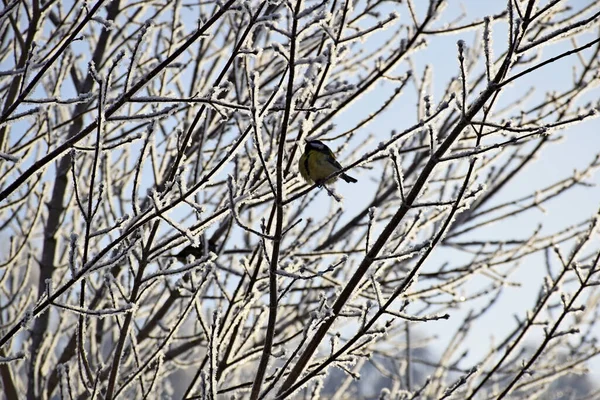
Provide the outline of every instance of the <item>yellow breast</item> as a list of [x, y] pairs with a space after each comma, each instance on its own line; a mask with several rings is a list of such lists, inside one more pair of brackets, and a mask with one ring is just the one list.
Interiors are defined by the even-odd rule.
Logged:
[[[303, 154], [300, 159], [299, 169], [302, 176], [307, 182], [311, 183], [321, 181], [337, 171], [339, 169], [329, 161], [329, 157], [325, 154], [311, 150], [311, 152]], [[336, 178], [328, 180], [332, 183]]]

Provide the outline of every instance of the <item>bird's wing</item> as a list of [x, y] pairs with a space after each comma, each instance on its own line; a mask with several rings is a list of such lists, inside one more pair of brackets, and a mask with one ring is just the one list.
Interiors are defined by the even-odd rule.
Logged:
[[309, 164], [308, 155], [305, 153], [301, 156], [299, 164], [299, 168], [301, 175], [307, 182], [311, 181], [309, 169]]
[[336, 167], [340, 169], [342, 169], [343, 168], [340, 163], [336, 160], [332, 152], [330, 151], [328, 155], [328, 159], [327, 160]]

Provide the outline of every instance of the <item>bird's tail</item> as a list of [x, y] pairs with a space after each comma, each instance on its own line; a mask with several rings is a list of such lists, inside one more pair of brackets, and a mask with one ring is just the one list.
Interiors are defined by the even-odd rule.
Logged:
[[340, 177], [345, 181], [349, 183], [356, 183], [357, 181], [358, 180], [344, 173]]

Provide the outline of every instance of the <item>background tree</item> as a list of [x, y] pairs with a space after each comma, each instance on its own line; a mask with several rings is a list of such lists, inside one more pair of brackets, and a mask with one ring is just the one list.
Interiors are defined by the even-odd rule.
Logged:
[[[558, 140], [589, 128], [598, 111], [600, 5], [596, 1], [510, 0], [506, 2], [396, 1], [118, 1], [69, 2], [13, 0], [1, 9], [0, 223], [3, 240], [0, 263], [0, 376], [6, 398], [150, 398], [262, 398], [379, 396], [388, 399], [546, 398], [568, 374], [584, 375], [597, 353], [600, 244], [593, 174], [599, 166], [597, 134], [575, 150]], [[297, 163], [307, 138], [327, 141], [358, 184], [308, 185], [299, 178]], [[526, 167], [545, 157], [569, 170], [584, 161], [586, 165], [565, 176], [553, 171], [532, 182]], [[565, 198], [567, 205], [543, 218], [537, 212]], [[575, 396], [595, 396], [592, 385], [581, 385]], [[523, 296], [515, 310], [500, 306], [507, 299]], [[362, 371], [372, 385], [352, 386]]]

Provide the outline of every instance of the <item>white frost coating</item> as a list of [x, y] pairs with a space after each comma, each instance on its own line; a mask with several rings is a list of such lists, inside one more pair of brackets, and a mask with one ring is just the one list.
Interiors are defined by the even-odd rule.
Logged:
[[1, 10], [0, 11], [0, 23], [2, 23], [5, 18], [6, 18], [16, 9], [15, 6], [20, 3], [20, 0], [14, 0], [9, 3]]
[[163, 213], [159, 212], [157, 207], [156, 211], [158, 216], [174, 228], [185, 236], [193, 247], [200, 247], [199, 236], [194, 234], [194, 232], [188, 228], [176, 222], [172, 219], [168, 217]]
[[329, 196], [333, 197], [336, 201], [340, 203], [343, 202], [343, 196], [336, 192], [335, 188], [328, 187], [324, 185], [323, 187], [325, 188]]
[[290, 60], [289, 53], [285, 47], [281, 44], [276, 42], [271, 44], [271, 47], [275, 53], [277, 53], [281, 55], [287, 60]]
[[464, 53], [465, 45], [466, 45], [464, 40], [458, 40], [457, 42], [457, 46], [459, 54], [458, 57], [460, 61], [464, 61]]
[[[162, 125], [160, 134], [148, 144], [155, 143], [155, 146], [147, 146], [151, 152], [140, 152], [143, 139], [130, 145], [125, 140], [130, 137], [144, 137], [145, 124], [110, 123], [105, 134], [111, 148], [105, 148], [102, 163], [111, 164], [110, 169], [103, 165], [99, 169], [108, 191], [111, 186], [114, 188], [114, 196], [107, 192], [92, 230], [97, 230], [91, 243], [90, 256], [95, 258], [87, 267], [82, 264], [81, 251], [77, 256], [78, 278], [89, 276], [89, 282], [94, 285], [85, 294], [84, 305], [80, 308], [118, 308], [127, 302], [137, 272], [141, 282], [140, 312], [134, 316], [131, 332], [153, 328], [150, 337], [138, 343], [132, 342], [128, 349], [139, 349], [139, 365], [133, 352], [125, 349], [125, 356], [115, 361], [121, 363], [117, 391], [127, 396], [127, 392], [135, 391], [136, 382], [144, 381], [144, 388], [149, 393], [160, 393], [165, 398], [170, 374], [190, 363], [202, 363], [204, 370], [196, 371], [199, 374], [193, 388], [190, 388], [190, 396], [203, 397], [208, 393], [213, 376], [209, 371], [209, 341], [211, 336], [212, 310], [221, 306], [223, 317], [219, 334], [219, 359], [216, 361], [225, 367], [217, 396], [242, 398], [249, 393], [253, 369], [258, 364], [260, 345], [264, 342], [265, 319], [268, 318], [268, 267], [270, 252], [262, 251], [274, 245], [268, 240], [251, 235], [236, 225], [228, 204], [227, 174], [231, 173], [236, 181], [231, 186], [232, 197], [243, 222], [263, 233], [260, 222], [263, 217], [263, 226], [267, 226], [275, 197], [266, 178], [269, 171], [273, 177], [275, 169], [276, 150], [282, 128], [283, 109], [272, 106], [272, 99], [285, 98], [287, 62], [268, 48], [262, 58], [237, 57], [224, 78], [234, 82], [235, 90], [230, 90], [224, 84], [216, 88], [228, 96], [219, 103], [207, 96], [214, 76], [219, 74], [231, 51], [240, 45], [239, 30], [250, 17], [245, 10], [233, 15], [227, 12], [224, 17], [216, 21], [213, 38], [191, 44], [180, 56], [188, 65], [186, 71], [165, 70], [157, 74], [142, 92], [148, 95], [145, 100], [156, 100], [145, 103], [138, 95], [122, 106], [130, 110], [114, 114], [156, 111], [176, 101], [181, 95], [180, 104], [187, 107]], [[349, 350], [334, 360], [328, 358], [331, 339], [334, 352], [354, 338], [359, 340], [356, 344], [363, 345], [359, 335], [353, 336], [360, 321], [355, 317], [350, 319], [345, 316], [360, 315], [356, 310], [370, 298], [376, 307], [364, 315], [373, 317], [377, 311], [375, 299], [384, 298], [384, 303], [405, 278], [408, 271], [423, 260], [417, 260], [414, 253], [401, 262], [397, 254], [437, 233], [437, 228], [444, 224], [448, 208], [456, 207], [456, 194], [459, 191], [466, 168], [469, 168], [467, 157], [455, 164], [458, 169], [447, 171], [449, 164], [441, 165], [452, 157], [452, 152], [473, 148], [473, 135], [462, 135], [443, 157], [433, 160], [438, 166], [431, 172], [430, 191], [421, 198], [428, 203], [415, 204], [413, 201], [407, 214], [367, 269], [366, 276], [362, 272], [358, 287], [354, 289], [363, 292], [341, 307], [343, 314], [325, 330], [323, 321], [311, 321], [311, 312], [319, 310], [319, 315], [332, 315], [328, 311], [364, 256], [364, 236], [369, 218], [373, 219], [372, 238], [376, 232], [374, 220], [378, 225], [389, 219], [400, 207], [410, 206], [402, 203], [397, 188], [386, 188], [390, 195], [378, 205], [377, 211], [368, 210], [368, 218], [359, 223], [363, 227], [355, 232], [347, 229], [347, 220], [354, 215], [336, 214], [337, 203], [325, 198], [322, 188], [305, 191], [305, 185], [297, 178], [298, 159], [304, 148], [304, 140], [307, 135], [315, 138], [335, 138], [337, 129], [331, 130], [332, 122], [349, 124], [343, 114], [337, 118], [330, 98], [321, 97], [321, 90], [310, 92], [314, 84], [320, 84], [322, 76], [324, 85], [337, 80], [339, 82], [330, 87], [339, 104], [353, 99], [337, 90], [347, 83], [363, 83], [358, 77], [360, 73], [365, 80], [380, 80], [392, 88], [401, 85], [406, 90], [414, 78], [402, 83], [402, 72], [384, 61], [397, 56], [406, 57], [397, 53], [401, 35], [411, 38], [411, 47], [418, 36], [409, 19], [382, 48], [362, 48], [347, 43], [347, 46], [331, 46], [331, 41], [318, 26], [307, 27], [303, 23], [315, 17], [307, 14], [298, 27], [305, 39], [296, 39], [299, 46], [299, 57], [315, 63], [297, 66], [294, 81], [289, 84], [303, 91], [293, 96], [297, 100], [290, 121], [290, 134], [285, 142], [286, 156], [290, 163], [290, 173], [285, 176], [285, 187], [291, 193], [285, 199], [284, 219], [292, 222], [284, 225], [286, 234], [281, 242], [281, 256], [277, 267], [289, 276], [277, 276], [279, 283], [276, 295], [278, 296], [283, 325], [277, 331], [272, 357], [282, 355], [282, 360], [270, 358], [267, 374], [271, 378], [265, 381], [261, 395], [266, 398], [277, 396], [277, 385], [284, 381], [289, 371], [281, 368], [296, 365], [306, 341], [320, 344], [301, 379], [311, 378], [306, 397], [316, 387], [316, 375], [326, 377], [327, 370], [313, 367], [320, 363], [334, 363], [341, 360], [341, 366], [351, 358], [368, 361], [368, 352], [384, 349], [390, 357], [401, 355], [402, 349], [393, 346], [401, 341], [405, 333], [400, 320], [393, 316], [394, 327], [388, 331], [389, 339], [354, 349], [354, 344], [349, 345]], [[456, 302], [459, 296], [464, 294], [468, 302], [475, 298], [474, 293], [480, 299], [495, 296], [494, 290], [514, 283], [503, 275], [514, 267], [503, 268], [505, 257], [520, 257], [529, 251], [543, 251], [553, 239], [562, 245], [566, 254], [572, 248], [573, 237], [582, 236], [583, 222], [573, 226], [570, 234], [549, 232], [547, 237], [526, 233], [525, 237], [511, 238], [493, 238], [493, 240], [475, 236], [461, 239], [452, 235], [448, 251], [464, 253], [465, 257], [451, 260], [451, 263], [440, 270], [434, 265], [422, 266], [426, 284], [411, 288], [409, 296], [416, 301], [431, 299], [435, 309], [417, 312], [411, 308], [402, 311], [422, 316], [425, 312], [445, 312], [438, 309], [464, 307]], [[387, 184], [402, 186], [403, 170], [411, 164], [415, 156], [424, 157], [420, 165], [415, 164], [415, 176], [407, 176], [407, 194], [427, 160], [427, 125], [450, 129], [460, 116], [449, 109], [438, 115], [436, 108], [449, 107], [449, 103], [431, 103], [433, 118], [425, 118], [423, 92], [420, 105], [411, 103], [414, 108], [420, 106], [425, 126], [418, 127], [414, 118], [392, 133], [367, 134], [354, 159], [372, 160], [364, 168], [385, 167], [388, 178], [390, 173], [395, 174]], [[588, 71], [583, 85], [573, 87], [578, 100], [564, 114], [565, 119], [552, 119], [553, 113], [562, 111], [559, 91], [540, 101], [543, 103], [539, 112], [533, 106], [530, 112], [523, 100], [511, 105], [514, 107], [505, 113], [515, 119], [512, 129], [503, 129], [503, 114], [498, 113], [496, 120], [480, 121], [477, 116], [484, 117], [480, 111], [472, 123], [482, 126], [489, 135], [482, 138], [483, 152], [488, 146], [509, 139], [500, 135], [511, 130], [516, 132], [519, 143], [502, 145], [510, 149], [498, 156], [496, 151], [486, 154], [485, 165], [479, 165], [473, 172], [476, 176], [465, 192], [465, 200], [461, 200], [461, 209], [467, 208], [470, 193], [480, 180], [492, 180], [499, 171], [498, 160], [502, 162], [513, 156], [509, 150], [516, 150], [527, 139], [526, 134], [533, 139], [538, 123], [545, 124], [552, 120], [560, 130], [560, 122], [569, 122], [578, 116], [578, 103], [592, 101], [581, 110], [586, 113], [590, 106], [597, 107], [597, 98], [579, 97], [578, 92], [585, 89], [595, 71]], [[215, 243], [221, 253], [206, 289], [199, 293], [199, 298], [193, 304], [192, 315], [183, 320], [179, 333], [173, 330], [174, 323], [182, 317], [181, 311], [190, 303], [198, 278], [205, 271], [201, 265], [197, 269], [185, 267], [176, 259], [176, 250], [187, 245], [187, 239], [161, 220], [147, 199], [141, 202], [148, 187], [160, 187], [158, 195], [166, 215], [184, 226], [188, 226], [196, 236], [195, 226], [208, 229], [206, 235], [219, 240]], [[168, 11], [166, 19], [161, 17], [160, 32], [150, 30], [141, 46], [150, 50], [131, 71], [132, 83], [139, 82], [155, 66], [189, 39], [195, 27], [170, 24], [169, 16], [173, 14]], [[62, 143], [61, 138], [68, 134], [69, 118], [75, 118], [65, 106], [56, 105], [49, 107], [57, 110], [55, 122], [51, 112], [47, 125], [66, 119], [62, 124], [54, 125], [54, 132], [46, 138], [58, 138], [58, 141], [46, 142], [42, 125], [45, 112], [39, 114], [36, 122], [43, 130], [38, 132], [29, 126], [28, 135], [36, 141], [27, 149], [21, 143], [8, 145], [6, 153], [20, 157], [26, 168], [36, 162], [37, 154], [42, 156]], [[32, 169], [31, 182], [26, 182], [14, 193], [22, 196], [33, 190], [27, 200], [16, 199], [8, 205], [8, 212], [19, 211], [17, 201], [25, 205], [19, 215], [28, 216], [38, 207], [41, 216], [45, 212], [44, 204], [51, 197], [46, 177], [37, 176], [37, 169]], [[76, 325], [78, 314], [52, 306], [50, 312], [57, 318], [45, 337], [41, 351], [47, 350], [53, 353], [46, 357], [44, 368], [37, 368], [36, 376], [44, 376], [59, 364], [56, 362], [63, 351], [57, 338], [57, 347], [51, 343], [57, 335], [52, 334]], [[335, 17], [328, 27], [335, 33], [342, 32], [342, 36], [355, 33], [357, 28], [372, 26], [364, 21], [385, 19], [385, 12], [375, 17], [368, 10], [363, 18], [361, 5], [358, 14], [347, 15], [343, 21], [345, 3], [336, 4]], [[114, 221], [131, 207], [132, 169], [140, 153], [147, 157], [145, 165], [148, 167], [140, 179], [135, 197], [140, 200], [137, 204], [145, 210], [143, 215], [135, 217], [135, 223], [126, 230], [121, 229], [129, 222], [120, 225]], [[86, 343], [93, 370], [104, 361], [111, 361], [105, 349], [97, 344], [93, 332], [98, 329], [97, 335], [114, 337], [120, 333], [117, 324], [96, 324], [97, 318], [92, 318]], [[117, 267], [113, 269], [120, 286], [111, 285], [113, 300], [106, 296], [110, 303], [93, 307], [90, 302], [99, 287], [108, 292], [100, 280], [109, 269], [91, 270], [107, 260]], [[178, 165], [176, 172], [170, 166], [172, 158], [181, 154], [180, 127], [188, 128], [198, 109], [209, 113], [198, 116], [199, 124], [194, 128], [198, 141], [192, 144], [193, 147], [187, 149], [188, 159]], [[71, 230], [82, 236], [81, 225], [84, 223], [76, 209], [75, 200], [65, 206], [75, 207], [75, 214], [66, 212], [65, 228], [60, 234], [63, 247], [68, 247]], [[474, 66], [483, 79], [471, 96], [473, 100], [485, 88], [485, 67], [481, 58], [471, 50], [469, 41], [465, 52], [465, 65]], [[249, 33], [257, 46], [270, 46], [273, 40], [287, 43], [287, 39], [260, 26]], [[142, 247], [140, 237], [147, 239], [154, 223], [161, 225], [148, 249], [149, 263], [144, 271], [138, 270]], [[162, 368], [155, 358], [147, 362], [157, 346], [161, 346], [164, 338], [173, 332], [173, 344], [163, 348], [170, 359], [175, 356], [175, 363], [165, 362]], [[79, 161], [93, 159], [94, 132], [75, 145]], [[70, 305], [78, 305], [78, 279], [72, 288], [60, 286], [59, 278], [49, 292], [67, 290], [66, 297], [57, 300]], [[315, 65], [323, 60], [330, 60], [321, 52], [322, 45], [327, 47], [337, 57], [343, 52], [350, 52], [340, 62], [324, 69], [324, 65]], [[351, 263], [327, 273], [317, 276], [344, 252], [350, 254]], [[482, 276], [491, 289], [480, 294], [475, 287], [463, 289], [465, 281], [468, 287], [471, 277]], [[120, 80], [107, 95], [116, 99], [126, 86], [122, 75], [129, 69], [123, 64], [114, 79], [120, 74]], [[80, 381], [76, 362], [70, 362], [71, 373], [69, 377], [76, 392], [86, 385]], [[380, 314], [368, 333], [371, 339], [385, 330], [379, 328], [391, 317]], [[286, 30], [293, 20], [289, 7], [293, 2], [283, 4], [278, 8], [285, 17], [280, 26]], [[465, 371], [457, 373], [447, 379], [432, 382], [440, 394]], [[570, 185], [588, 184], [587, 180], [573, 183], [573, 179], [579, 180], [579, 175], [567, 176], [559, 181], [556, 191]], [[547, 18], [533, 19], [530, 32], [537, 32], [537, 21], [543, 21], [539, 33], [556, 28], [546, 25]], [[218, 114], [222, 107], [239, 110], [229, 115], [230, 119], [221, 125]], [[583, 274], [592, 266], [586, 255], [593, 254], [591, 248], [580, 256]], [[60, 278], [72, 286], [68, 264], [69, 249]], [[405, 387], [401, 377], [395, 376], [394, 386], [389, 386], [389, 392], [398, 397], [399, 387]], [[460, 94], [460, 83], [456, 78], [448, 82], [448, 101], [453, 91]], [[4, 168], [11, 173], [3, 179], [9, 181], [19, 176], [13, 164], [5, 163]], [[61, 82], [68, 82], [67, 67], [48, 75], [50, 85], [56, 74], [67, 74], [67, 78], [61, 78]], [[506, 207], [528, 206], [533, 197], [507, 204]], [[167, 299], [175, 302], [166, 315], [157, 315], [157, 311], [167, 310], [162, 307]], [[196, 88], [185, 88], [186, 79], [196, 74]], [[19, 344], [28, 334], [22, 330], [10, 340]], [[26, 305], [13, 313], [20, 317], [14, 321], [18, 329]], [[30, 253], [26, 245], [13, 264], [15, 265]], [[267, 160], [259, 160], [255, 147], [264, 140], [261, 153]], [[355, 130], [344, 127], [345, 134], [356, 138], [361, 135]], [[316, 213], [310, 209], [324, 200], [327, 206]], [[49, 96], [71, 97], [64, 90], [46, 94]], [[380, 275], [374, 286], [367, 280], [369, 273]], [[366, 110], [363, 116], [354, 116], [368, 122], [367, 117], [380, 115]], [[56, 391], [68, 389], [66, 377], [63, 377]], [[83, 118], [90, 123], [98, 110], [93, 109]], [[121, 246], [127, 245], [130, 238], [137, 243], [127, 252]], [[61, 60], [61, 66], [74, 61], [79, 66], [84, 59]], [[165, 182], [165, 174], [176, 173], [174, 180]], [[139, 29], [145, 17], [140, 14], [135, 21]], [[321, 308], [317, 308], [321, 292], [326, 296]], [[154, 32], [159, 40], [155, 46], [149, 42]], [[217, 176], [212, 167], [223, 165], [223, 170]], [[299, 9], [327, 0], [312, 0]], [[199, 216], [193, 212], [206, 207], [206, 214]], [[19, 237], [12, 243], [12, 249], [20, 248]], [[326, 335], [315, 338], [315, 331], [320, 328]], [[359, 27], [346, 25], [357, 17]], [[40, 231], [25, 220], [23, 227], [33, 226], [33, 234]], [[185, 14], [184, 2], [168, 2], [169, 5], [179, 4]], [[369, 102], [369, 97], [357, 98], [356, 103]], [[423, 27], [433, 33], [440, 25]], [[297, 281], [311, 274], [316, 278], [312, 280]], [[483, 51], [482, 32], [476, 33]], [[340, 329], [344, 333], [344, 340], [334, 334]], [[253, 126], [259, 131], [255, 141], [252, 135]], [[128, 380], [134, 382], [131, 388], [122, 387]], [[254, 13], [260, 4], [251, 0]], [[95, 34], [103, 28], [94, 22]], [[388, 158], [395, 155], [397, 164], [393, 165]], [[482, 270], [483, 263], [488, 261], [489, 271]], [[572, 271], [568, 281], [577, 284]], [[538, 63], [540, 60], [522, 59], [523, 62]], [[128, 56], [132, 53], [135, 36], [133, 36]], [[235, 199], [247, 192], [248, 196], [241, 201]], [[483, 22], [476, 22], [478, 30], [483, 30]], [[98, 71], [106, 75], [108, 64]], [[36, 105], [24, 105], [17, 113]], [[28, 257], [35, 273], [34, 257]], [[101, 257], [107, 244], [112, 249]], [[394, 304], [400, 304], [401, 289]], [[228, 24], [234, 24], [234, 31], [228, 31]], [[437, 35], [423, 35], [434, 41]], [[577, 54], [570, 58], [578, 65]], [[261, 80], [252, 71], [261, 71]], [[339, 181], [337, 187], [350, 188]], [[298, 314], [302, 320], [298, 322], [293, 319]], [[192, 188], [186, 193], [185, 182]], [[422, 8], [417, 22], [424, 16]], [[41, 90], [49, 87], [45, 80]], [[188, 198], [194, 208], [187, 207]], [[249, 296], [255, 301], [253, 304], [247, 301]], [[244, 265], [235, 264], [244, 258]], [[303, 336], [303, 330], [313, 330]], [[163, 349], [156, 357], [160, 361]], [[41, 179], [39, 186], [32, 181]], [[20, 349], [8, 352], [7, 357]], [[493, 22], [495, 30], [501, 26]], [[164, 182], [165, 190], [157, 182]], [[371, 361], [378, 363], [378, 355]], [[574, 288], [565, 285], [565, 291]], [[451, 232], [460, 233], [459, 227]], [[306, 217], [312, 214], [313, 222]], [[380, 140], [387, 144], [378, 146]], [[39, 290], [44, 292], [44, 282]], [[478, 257], [474, 262], [469, 256]], [[113, 252], [112, 246], [120, 246]], [[554, 193], [549, 190], [542, 195]], [[423, 215], [419, 221], [414, 217]], [[305, 270], [300, 270], [303, 261]], [[291, 149], [296, 157], [293, 161]], [[136, 377], [137, 370], [143, 371]], [[284, 319], [290, 318], [290, 325]], [[120, 238], [119, 232], [126, 233]], [[263, 112], [253, 117], [253, 113]], [[382, 65], [386, 70], [378, 69]], [[491, 214], [486, 219], [495, 217]]]
[[271, 352], [271, 356], [275, 358], [284, 358], [287, 354], [285, 347], [282, 346], [277, 349], [278, 350], [273, 349]]
[[378, 21], [375, 25], [364, 30], [360, 31], [355, 34], [346, 37], [341, 39], [342, 42], [351, 41], [359, 39], [363, 44], [371, 34], [375, 32], [380, 30], [384, 30], [395, 20], [400, 16], [397, 13], [391, 12], [385, 20]]
[[449, 397], [461, 386], [462, 386], [467, 383], [468, 379], [476, 372], [478, 371], [479, 367], [480, 366], [476, 365], [464, 374], [459, 377], [455, 382], [446, 389], [443, 395], [443, 398]]
[[226, 81], [223, 82], [212, 91], [211, 96], [213, 98], [218, 99], [222, 96], [224, 96], [230, 92], [234, 91], [234, 86], [232, 82], [226, 80]]
[[0, 123], [0, 126], [10, 125], [10, 124], [28, 119], [28, 118], [37, 116], [37, 114], [43, 109], [40, 107], [35, 107], [23, 112], [14, 114], [5, 120], [4, 122]]
[[91, 18], [91, 20], [99, 23], [103, 26], [105, 30], [110, 31], [114, 29], [115, 27], [114, 21], [110, 20], [107, 20], [99, 16], [95, 16]]
[[220, 308], [217, 308], [213, 313], [213, 323], [211, 329], [211, 333], [209, 347], [210, 377], [210, 389], [212, 393], [212, 398], [217, 399], [218, 382], [217, 381], [217, 361], [219, 357], [219, 337], [221, 314]]
[[519, 52], [523, 52], [531, 49], [537, 46], [544, 46], [552, 43], [558, 40], [572, 36], [584, 30], [589, 26], [597, 22], [600, 17], [600, 13], [596, 13], [591, 17], [587, 19], [579, 21], [556, 30], [544, 36], [537, 38], [537, 40], [530, 39], [531, 43], [528, 44], [519, 48]]
[[370, 279], [372, 283], [376, 296], [379, 308], [380, 307], [381, 307], [384, 301], [384, 299], [379, 282], [377, 281], [376, 277], [372, 272], [370, 278]]
[[303, 39], [307, 35], [311, 35], [311, 30], [306, 28], [315, 25], [319, 26], [319, 28], [326, 24], [330, 21], [330, 16], [329, 12], [322, 10], [312, 15], [312, 18], [305, 23], [304, 26], [298, 36], [298, 39]]
[[301, 19], [308, 15], [312, 15], [314, 11], [324, 6], [326, 2], [322, 1], [323, 2], [318, 2], [312, 6], [304, 9], [305, 10], [300, 11], [296, 16], [297, 19]]
[[271, 13], [273, 14], [265, 15], [261, 16], [256, 19], [256, 24], [264, 23], [265, 22], [276, 21], [280, 19], [281, 19], [281, 14], [277, 13]]
[[477, 145], [479, 146], [475, 146], [469, 153], [471, 153], [469, 156], [469, 161], [474, 162], [478, 160], [479, 156], [478, 154], [482, 151], [482, 149], [481, 145]]
[[68, 98], [64, 99], [55, 96], [53, 97], [35, 99], [29, 98], [25, 99], [22, 103], [44, 104], [46, 103], [61, 104], [74, 104], [90, 102], [91, 100], [95, 99], [96, 95], [95, 93], [88, 92], [72, 98]]
[[8, 161], [15, 163], [19, 161], [19, 158], [6, 153], [0, 152], [0, 158], [5, 160]]
[[133, 312], [137, 309], [137, 305], [134, 303], [125, 304], [124, 306], [116, 308], [108, 308], [95, 310], [89, 309], [85, 309], [80, 307], [59, 303], [54, 301], [52, 305], [77, 314], [82, 315], [94, 316], [102, 318], [109, 316], [114, 316], [126, 313]]
[[393, 259], [398, 262], [410, 258], [415, 257], [415, 255], [422, 254], [423, 251], [427, 251], [431, 246], [431, 240], [427, 240], [419, 244], [413, 246], [399, 253], [393, 254], [386, 256], [380, 257], [377, 259]]
[[124, 257], [132, 250], [139, 239], [139, 234], [138, 237], [134, 236], [132, 237], [136, 240], [131, 240], [127, 246], [123, 246], [119, 251], [113, 251], [112, 257], [102, 262], [98, 262], [93, 259], [86, 264], [84, 266], [85, 273], [88, 274], [103, 268], [112, 266], [118, 262]]
[[320, 92], [322, 97], [328, 96], [336, 94], [341, 94], [345, 92], [352, 91], [356, 89], [356, 85], [339, 82], [335, 82], [329, 84], [325, 86], [324, 91]]
[[77, 248], [78, 236], [75, 232], [70, 235], [70, 241], [69, 262], [69, 266], [73, 277], [77, 276]]
[[432, 104], [431, 95], [427, 94], [428, 95], [423, 96], [423, 101], [424, 101], [427, 113], [425, 114], [428, 116], [430, 115], [431, 105]]
[[328, 62], [328, 59], [323, 55], [319, 55], [321, 56], [313, 57], [300, 58], [296, 61], [296, 65], [307, 64], [315, 67], [320, 64], [324, 64]]
[[162, 270], [148, 275], [144, 276], [144, 281], [149, 281], [158, 277], [165, 276], [169, 276], [173, 275], [182, 274], [189, 271], [195, 270], [200, 267], [204, 267], [208, 270], [214, 269], [214, 262], [218, 257], [215, 253], [209, 252], [208, 254], [194, 261], [179, 268], [174, 268]]
[[399, 156], [395, 147], [391, 146], [388, 149], [388, 153], [394, 164], [394, 172], [393, 174], [396, 186], [400, 192], [401, 197], [404, 202], [404, 181], [402, 168], [402, 164], [398, 160]]
[[145, 36], [148, 30], [148, 28], [154, 24], [152, 20], [147, 20], [140, 28], [138, 35], [136, 36], [136, 40], [130, 59], [130, 64], [126, 78], [125, 83], [125, 87], [129, 85], [131, 71], [135, 68], [141, 58], [144, 54], [142, 47], [142, 43]]
[[302, 122], [302, 130], [303, 136], [300, 138], [298, 143], [302, 143], [306, 136], [305, 137], [306, 132], [310, 132], [312, 129], [314, 125], [315, 113], [309, 113], [306, 119], [305, 117]]
[[[282, 265], [282, 268], [289, 268], [289, 270], [279, 269], [275, 272], [279, 275], [296, 279], [306, 280], [324, 276], [326, 273], [335, 271], [338, 267], [342, 266], [347, 260], [349, 258], [345, 255], [340, 258], [339, 261], [330, 265], [325, 269], [309, 275], [301, 275], [304, 271], [304, 264], [302, 260], [298, 260], [292, 265], [288, 264]], [[298, 270], [300, 274], [296, 273]]]
[[377, 210], [377, 207], [373, 206], [374, 207], [369, 207], [368, 211], [369, 219], [372, 220], [374, 219], [375, 214]]
[[22, 360], [27, 358], [27, 356], [22, 352], [18, 352], [20, 353], [16, 353], [13, 355], [4, 357], [0, 357], [0, 364], [7, 364], [14, 361], [18, 360]]
[[486, 70], [488, 81], [490, 81], [494, 75], [493, 50], [493, 41], [491, 31], [491, 19], [488, 15], [484, 19], [484, 29], [483, 33], [484, 51], [485, 58], [486, 64]]
[[175, 104], [157, 111], [144, 114], [137, 113], [130, 115], [120, 115], [116, 116], [114, 115], [107, 119], [110, 121], [131, 121], [142, 120], [140, 121], [148, 120], [150, 122], [154, 119], [166, 119], [183, 109], [186, 107], [179, 105]]

